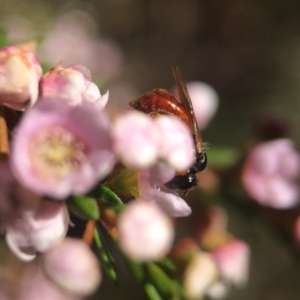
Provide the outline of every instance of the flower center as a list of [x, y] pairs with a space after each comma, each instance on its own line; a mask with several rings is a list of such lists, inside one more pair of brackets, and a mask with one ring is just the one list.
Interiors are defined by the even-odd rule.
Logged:
[[87, 147], [82, 140], [68, 129], [58, 126], [50, 128], [49, 127], [39, 130], [32, 138], [29, 145], [29, 149], [32, 154], [31, 162], [35, 174], [39, 177], [47, 178], [49, 180], [57, 181], [77, 171], [81, 166], [85, 158], [88, 151]]

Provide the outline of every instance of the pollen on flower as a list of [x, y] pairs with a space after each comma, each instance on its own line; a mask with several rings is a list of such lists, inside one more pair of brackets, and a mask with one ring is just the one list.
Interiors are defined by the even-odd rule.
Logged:
[[31, 163], [35, 173], [40, 177], [49, 178], [55, 181], [67, 176], [73, 172], [78, 170], [85, 159], [85, 156], [88, 151], [88, 146], [73, 133], [67, 129], [60, 126], [50, 127], [52, 128], [47, 127], [41, 130], [32, 137], [29, 146], [29, 151], [33, 154], [32, 157]]

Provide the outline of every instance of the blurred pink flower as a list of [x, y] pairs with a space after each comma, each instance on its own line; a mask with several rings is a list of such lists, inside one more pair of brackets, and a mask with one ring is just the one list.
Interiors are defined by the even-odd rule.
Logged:
[[36, 211], [25, 213], [22, 217], [6, 226], [6, 242], [11, 251], [20, 259], [24, 261], [29, 261], [35, 258], [37, 252], [43, 252], [47, 251], [52, 247], [59, 243], [65, 236], [69, 225], [69, 216], [66, 204], [62, 203], [47, 201], [43, 201], [40, 206]]
[[115, 162], [115, 157], [111, 149], [111, 144], [109, 132], [109, 121], [104, 112], [88, 104], [73, 107], [56, 99], [51, 101], [42, 101], [38, 103], [24, 115], [15, 132], [12, 144], [11, 166], [13, 173], [21, 184], [38, 194], [44, 194], [54, 198], [63, 199], [72, 194], [84, 194], [111, 171]]
[[184, 171], [190, 168], [195, 161], [195, 148], [193, 139], [190, 130], [182, 121], [175, 117], [167, 116], [160, 116], [156, 118], [155, 117], [154, 121], [160, 136], [159, 156], [177, 171]]
[[243, 172], [243, 183], [245, 188], [251, 197], [260, 203], [260, 204], [280, 209], [285, 209], [294, 206], [298, 200], [299, 190], [294, 180], [300, 174], [300, 155], [294, 150], [292, 141], [288, 139], [279, 139], [270, 142], [266, 142], [255, 146], [250, 151], [247, 157]]
[[211, 253], [218, 267], [220, 274], [220, 283], [222, 282], [226, 286], [233, 284], [238, 287], [242, 287], [247, 283], [249, 274], [249, 270], [250, 250], [248, 245], [244, 242], [240, 240], [232, 240], [227, 243], [213, 250]]
[[99, 261], [88, 246], [82, 240], [67, 238], [44, 254], [42, 262], [42, 267], [47, 277], [61, 289], [73, 295], [80, 296], [87, 296], [95, 292], [101, 281], [101, 277]]
[[174, 217], [183, 217], [187, 216], [191, 214], [191, 209], [185, 201], [180, 197], [172, 193], [167, 191], [163, 191], [162, 185], [171, 180], [174, 176], [174, 171], [167, 166], [161, 163], [148, 170], [140, 171], [138, 174], [139, 194], [140, 198], [146, 201], [150, 202], [154, 202], [168, 215]]
[[215, 282], [217, 279], [218, 273], [216, 265], [211, 255], [205, 252], [197, 251], [191, 256], [187, 265], [184, 271], [183, 278], [183, 287], [186, 294], [192, 299], [197, 299], [201, 298], [202, 299], [209, 289]]
[[136, 111], [132, 111], [119, 116], [113, 123], [112, 130], [113, 148], [121, 160], [126, 166], [136, 168], [146, 168], [155, 164], [158, 158], [159, 144], [159, 134], [151, 118], [145, 114]]
[[129, 167], [134, 167], [140, 169], [150, 167], [156, 164], [160, 158], [177, 171], [183, 171], [189, 168], [195, 162], [195, 155], [194, 144], [191, 133], [187, 126], [175, 117], [167, 116], [160, 116], [154, 119], [143, 113], [135, 111], [131, 111], [116, 118], [112, 128], [113, 143], [115, 152], [118, 154], [124, 164]]
[[[216, 92], [212, 87], [205, 83], [198, 81], [194, 81], [196, 82], [191, 82], [187, 83], [187, 87], [193, 106], [195, 115], [199, 129], [204, 129], [208, 124], [212, 118], [215, 114], [218, 108], [219, 100], [218, 94]], [[178, 91], [174, 89], [174, 95], [179, 99]]]
[[0, 103], [15, 109], [23, 109], [31, 106], [36, 102], [38, 95], [38, 89], [39, 81], [42, 75], [42, 69], [37, 59], [33, 53], [25, 50], [17, 46], [9, 46], [0, 50], [0, 71], [1, 75], [0, 82]]
[[57, 66], [51, 69], [48, 73], [43, 76], [41, 83], [41, 100], [57, 98], [62, 99], [68, 102], [69, 104], [74, 105], [82, 104], [84, 102], [89, 102], [94, 104], [99, 108], [103, 109], [106, 104], [108, 100], [108, 91], [102, 97], [98, 88], [91, 80], [91, 75], [89, 70], [83, 66], [77, 65], [67, 67], [63, 67], [59, 63]]
[[118, 222], [119, 244], [124, 253], [134, 260], [139, 261], [145, 261], [158, 260], [164, 257], [170, 249], [174, 238], [174, 230], [171, 222], [167, 216], [165, 216], [156, 204], [140, 200], [132, 202], [128, 205], [126, 207], [119, 217]]
[[117, 44], [108, 39], [103, 39], [99, 40], [99, 34], [97, 26], [92, 15], [80, 10], [72, 10], [60, 16], [51, 30], [47, 33], [45, 38], [38, 50], [39, 57], [51, 65], [53, 65], [60, 61], [67, 65], [78, 64], [78, 61], [92, 71], [93, 76], [99, 76], [103, 80], [110, 80], [116, 77], [120, 73], [122, 64], [122, 54]]

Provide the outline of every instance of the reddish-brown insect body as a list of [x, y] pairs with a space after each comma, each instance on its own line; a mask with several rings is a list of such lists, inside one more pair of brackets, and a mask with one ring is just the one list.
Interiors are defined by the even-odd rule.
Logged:
[[197, 125], [191, 100], [188, 93], [186, 86], [182, 78], [179, 68], [173, 69], [173, 73], [177, 86], [181, 102], [180, 102], [171, 94], [167, 91], [162, 89], [156, 89], [145, 94], [136, 99], [129, 102], [129, 105], [137, 110], [145, 113], [153, 117], [163, 114], [176, 116], [186, 123], [190, 128], [194, 138], [196, 154], [196, 162], [190, 169], [185, 172], [177, 173], [171, 181], [166, 184], [166, 186], [172, 189], [177, 189], [185, 191], [197, 185], [196, 173], [205, 169], [207, 163], [207, 159], [204, 146]]

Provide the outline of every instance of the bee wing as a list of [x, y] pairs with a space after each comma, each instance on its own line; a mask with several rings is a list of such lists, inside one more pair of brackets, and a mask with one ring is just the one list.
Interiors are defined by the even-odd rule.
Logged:
[[179, 67], [174, 67], [176, 68], [172, 68], [173, 75], [176, 82], [177, 88], [179, 93], [180, 99], [188, 114], [191, 120], [191, 130], [194, 136], [197, 153], [199, 153], [203, 152], [204, 147], [203, 143], [198, 127], [194, 112], [193, 106], [185, 83], [183, 79]]

